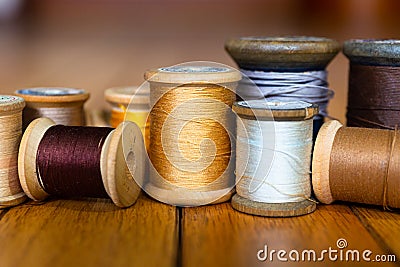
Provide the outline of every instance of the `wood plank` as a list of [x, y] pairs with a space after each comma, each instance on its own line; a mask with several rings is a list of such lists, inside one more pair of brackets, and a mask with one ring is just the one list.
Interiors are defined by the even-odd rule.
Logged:
[[390, 249], [390, 252], [395, 254], [400, 261], [400, 244], [399, 240], [400, 234], [400, 214], [394, 212], [382, 211], [382, 208], [376, 207], [362, 207], [358, 206], [356, 207], [352, 207], [353, 211], [370, 231], [372, 235], [384, 245]]
[[175, 266], [177, 261], [177, 252], [178, 240], [176, 208], [156, 202], [142, 195], [134, 206], [126, 209], [117, 208], [111, 201], [100, 199], [84, 201], [80, 200], [51, 200], [43, 204], [30, 203], [16, 207], [8, 211], [0, 222], [0, 239], [2, 244], [0, 252], [0, 266], [38, 266], [42, 267], [71, 266], [124, 266]]
[[[348, 245], [343, 251], [347, 249], [357, 249], [361, 252], [366, 249], [370, 250], [376, 255], [385, 253], [374, 239], [364, 227], [349, 207], [340, 205], [318, 206], [317, 211], [309, 215], [290, 218], [267, 218], [248, 215], [233, 210], [228, 202], [220, 205], [213, 205], [204, 207], [186, 208], [183, 211], [181, 242], [182, 246], [182, 262], [184, 267], [197, 266], [217, 267], [228, 266], [284, 266], [287, 262], [279, 262], [276, 257], [271, 263], [268, 259], [262, 262], [257, 259], [257, 252], [268, 245], [269, 251], [283, 249], [288, 252], [293, 249], [300, 251], [307, 249], [313, 249], [318, 253], [324, 249], [337, 249], [336, 241], [340, 238], [345, 238]], [[366, 262], [331, 262], [327, 255], [324, 262], [289, 262], [294, 266], [300, 265], [311, 266], [365, 266]], [[389, 264], [375, 264], [371, 262], [367, 266], [392, 266]]]

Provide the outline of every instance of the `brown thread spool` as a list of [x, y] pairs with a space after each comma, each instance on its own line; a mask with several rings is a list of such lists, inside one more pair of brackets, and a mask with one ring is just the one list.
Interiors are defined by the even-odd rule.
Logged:
[[[191, 63], [147, 71], [144, 78], [150, 82], [150, 94], [152, 109], [150, 115], [150, 158], [153, 166], [150, 166], [150, 181], [145, 190], [152, 196], [163, 202], [174, 205], [185, 206], [192, 206], [223, 202], [230, 199], [234, 184], [234, 142], [232, 142], [235, 122], [231, 112], [231, 107], [235, 99], [234, 89], [241, 76], [239, 72], [231, 68], [211, 65], [196, 65]], [[212, 140], [214, 147], [210, 146], [204, 147], [200, 144], [206, 139]]]
[[111, 127], [117, 127], [122, 121], [126, 120], [134, 122], [140, 127], [144, 138], [147, 150], [149, 149], [150, 135], [149, 126], [150, 128], [150, 124], [148, 117], [150, 110], [150, 98], [149, 94], [150, 94], [149, 88], [143, 86], [139, 88], [131, 86], [125, 87], [116, 87], [107, 89], [104, 94], [105, 98], [112, 106], [111, 112], [110, 123]]
[[400, 181], [399, 177], [400, 171], [400, 136], [397, 131], [389, 130], [352, 127], [344, 127], [337, 121], [329, 121], [322, 126], [315, 143], [312, 166], [312, 183], [315, 194], [319, 201], [326, 204], [329, 204], [336, 200], [377, 205], [381, 205], [385, 208], [400, 208]]
[[351, 126], [386, 129], [395, 129], [395, 127], [400, 125], [400, 118], [399, 114], [400, 108], [400, 95], [398, 92], [400, 84], [400, 40], [376, 40], [372, 39], [364, 40], [356, 40], [349, 40], [344, 43], [344, 53], [350, 60], [348, 97], [347, 126]]
[[15, 91], [16, 95], [25, 99], [26, 103], [26, 106], [23, 112], [23, 130], [28, 126], [30, 122], [37, 118], [46, 117], [54, 120], [56, 124], [59, 124], [73, 126], [81, 126], [85, 125], [85, 119], [83, 107], [85, 102], [89, 97], [89, 93], [81, 89], [49, 87], [51, 88], [37, 88], [33, 88], [23, 89]]
[[21, 97], [1, 95], [0, 98], [0, 141], [1, 139], [0, 150], [0, 208], [4, 208], [22, 203], [26, 198], [26, 197], [19, 183], [17, 166], [18, 148], [22, 133], [22, 111], [25, 105], [25, 102]]
[[[143, 139], [138, 126], [131, 122], [123, 122], [118, 127], [107, 134], [101, 149], [98, 171], [101, 175], [101, 181], [96, 181], [103, 185], [105, 191], [115, 204], [120, 207], [127, 207], [133, 204], [139, 195], [140, 189], [139, 185], [143, 184], [145, 159]], [[41, 118], [33, 121], [27, 128], [22, 138], [18, 158], [18, 166], [20, 182], [25, 193], [32, 199], [36, 201], [44, 200], [49, 194], [42, 183], [45, 179], [42, 176], [41, 169], [37, 162], [38, 158], [38, 153], [44, 152], [39, 149], [46, 134], [55, 125], [54, 121], [47, 118]], [[71, 187], [75, 185], [68, 185], [69, 176], [68, 170], [61, 174], [66, 186]], [[76, 168], [85, 168], [85, 162], [79, 162], [74, 166], [70, 166], [71, 169]], [[91, 128], [95, 131], [96, 127], [80, 127], [84, 132], [84, 128]], [[79, 130], [79, 127], [63, 126], [61, 127], [70, 127]], [[75, 153], [79, 153], [80, 149], [76, 149]], [[65, 188], [59, 188], [62, 192]], [[58, 167], [53, 165], [53, 169]], [[64, 171], [66, 166], [62, 166]], [[68, 157], [72, 155], [64, 155]], [[94, 195], [101, 195], [100, 193]]]

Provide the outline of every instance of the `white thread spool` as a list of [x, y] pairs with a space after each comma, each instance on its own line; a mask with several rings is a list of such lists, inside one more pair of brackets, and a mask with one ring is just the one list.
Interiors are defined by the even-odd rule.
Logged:
[[237, 150], [236, 165], [237, 193], [232, 200], [233, 207], [242, 212], [263, 216], [284, 217], [302, 215], [314, 211], [316, 207], [315, 202], [310, 200], [311, 192], [310, 169], [312, 142], [312, 117], [318, 113], [317, 105], [301, 101], [283, 102], [268, 102], [264, 99], [235, 102], [233, 109], [238, 115], [237, 120]]
[[18, 177], [17, 159], [18, 157], [18, 149], [22, 133], [22, 111], [25, 105], [24, 99], [14, 96], [6, 96], [2, 95], [0, 98], [0, 138], [1, 142], [0, 147], [0, 208], [3, 208], [16, 205], [22, 203], [26, 198], [26, 197], [20, 185]]

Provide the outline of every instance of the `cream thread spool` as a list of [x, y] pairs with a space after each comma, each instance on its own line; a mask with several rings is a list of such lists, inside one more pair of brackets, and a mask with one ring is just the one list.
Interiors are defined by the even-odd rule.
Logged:
[[315, 202], [310, 199], [311, 192], [310, 169], [312, 142], [312, 117], [319, 113], [316, 105], [300, 101], [286, 102], [268, 102], [264, 100], [250, 100], [245, 101], [235, 102], [233, 109], [237, 114], [237, 139], [236, 174], [237, 184], [236, 189], [237, 193], [232, 197], [232, 205], [236, 210], [246, 213], [263, 216], [276, 217], [283, 217], [296, 216], [311, 213], [317, 208]]
[[20, 204], [25, 201], [26, 197], [20, 185], [18, 178], [17, 160], [18, 156], [18, 147], [21, 139], [22, 131], [22, 111], [25, 105], [25, 102], [21, 97], [1, 95], [0, 98], [0, 137], [1, 143], [0, 148], [0, 208], [4, 208]]
[[106, 101], [111, 104], [112, 107], [110, 119], [110, 123], [111, 127], [117, 127], [121, 122], [125, 120], [135, 122], [141, 129], [145, 142], [147, 151], [149, 149], [150, 135], [149, 130], [150, 124], [148, 118], [150, 110], [150, 92], [149, 87], [141, 86], [143, 87], [126, 86], [124, 87], [116, 87], [107, 89], [104, 94]]
[[85, 119], [83, 107], [84, 103], [89, 97], [89, 93], [82, 89], [65, 88], [57, 87], [40, 87], [36, 88], [32, 88], [22, 89], [15, 91], [16, 95], [25, 99], [26, 103], [26, 106], [23, 112], [23, 130], [27, 127], [30, 122], [37, 118], [46, 117], [54, 120], [56, 124], [59, 124], [71, 126], [81, 126], [85, 125]]
[[[138, 126], [131, 122], [123, 122], [114, 130], [109, 133], [101, 149], [100, 166], [101, 175], [104, 188], [108, 195], [115, 204], [120, 207], [127, 207], [133, 204], [140, 194], [140, 187], [143, 183], [145, 168], [145, 150], [142, 135]], [[36, 201], [42, 201], [50, 195], [45, 191], [40, 181], [37, 170], [37, 156], [39, 145], [44, 135], [48, 129], [55, 125], [54, 121], [47, 118], [39, 118], [30, 123], [25, 132], [21, 141], [18, 158], [18, 166], [19, 178], [23, 189], [27, 196]]]
[[[152, 108], [150, 115], [150, 157], [152, 164], [150, 164], [150, 180], [145, 189], [152, 197], [169, 204], [181, 206], [193, 206], [224, 202], [230, 199], [234, 184], [233, 172], [234, 168], [234, 142], [232, 142], [235, 121], [231, 110], [231, 106], [235, 99], [234, 90], [242, 75], [236, 70], [220, 65], [193, 65], [191, 63], [147, 71], [144, 78], [150, 83], [150, 96]], [[210, 145], [207, 139], [212, 141], [214, 145]], [[206, 144], [207, 148], [201, 146]]]

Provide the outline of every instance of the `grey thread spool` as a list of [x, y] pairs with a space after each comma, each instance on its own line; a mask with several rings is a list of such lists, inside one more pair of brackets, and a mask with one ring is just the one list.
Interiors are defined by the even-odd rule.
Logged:
[[[261, 90], [265, 92], [269, 91], [265, 98], [272, 101], [291, 101], [298, 100], [320, 105], [320, 114], [315, 117], [313, 122], [314, 126], [314, 140], [319, 129], [323, 124], [327, 106], [329, 99], [333, 96], [333, 92], [327, 86], [326, 75], [325, 68], [340, 50], [339, 43], [331, 39], [316, 37], [308, 37], [297, 36], [293, 37], [246, 37], [228, 40], [225, 45], [225, 48], [238, 65], [243, 73], [247, 75]], [[250, 99], [259, 99], [262, 95], [256, 97], [253, 95], [248, 97], [246, 92], [247, 88], [240, 84], [237, 90], [240, 96], [240, 88], [244, 88], [245, 100]], [[295, 80], [302, 77], [310, 82], [299, 82]], [[291, 92], [284, 91], [288, 88], [292, 88]], [[295, 76], [291, 78], [290, 75]]]
[[400, 117], [398, 113], [400, 109], [400, 96], [398, 89], [400, 85], [400, 40], [386, 39], [388, 40], [370, 39], [355, 39], [344, 42], [344, 53], [350, 60], [349, 82], [348, 93], [347, 126], [351, 126], [386, 129], [394, 129], [400, 125]]
[[89, 93], [82, 89], [50, 87], [40, 87], [36, 88], [32, 88], [22, 89], [15, 91], [16, 95], [25, 99], [26, 103], [26, 106], [23, 112], [23, 130], [28, 126], [30, 122], [37, 118], [44, 117], [52, 119], [56, 124], [60, 124], [68, 126], [82, 126], [86, 124], [85, 121], [83, 106], [85, 102], [89, 97]]

